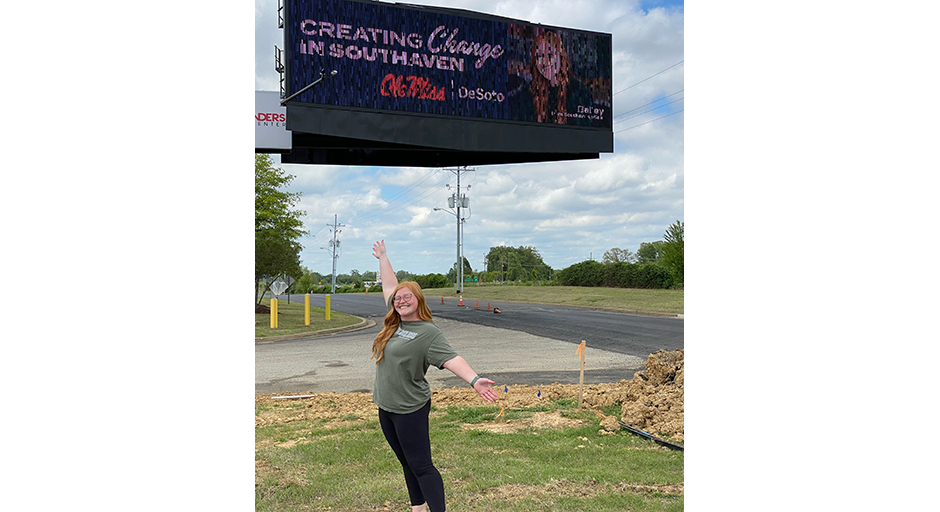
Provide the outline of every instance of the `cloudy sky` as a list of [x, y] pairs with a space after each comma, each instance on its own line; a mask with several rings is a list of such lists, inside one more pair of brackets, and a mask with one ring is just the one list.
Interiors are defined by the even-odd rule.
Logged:
[[[592, 161], [480, 166], [461, 176], [461, 189], [469, 184], [470, 212], [464, 226], [464, 255], [475, 269], [482, 269], [485, 254], [494, 246], [534, 246], [550, 266], [559, 269], [590, 258], [601, 260], [605, 251], [615, 247], [636, 251], [642, 242], [661, 240], [668, 225], [684, 218], [684, 2], [486, 0], [416, 0], [410, 3], [461, 8], [542, 24], [613, 34], [614, 152]], [[395, 269], [420, 274], [435, 272], [446, 273], [456, 259], [456, 216], [433, 208], [445, 207], [456, 181], [454, 173], [442, 169], [280, 164], [275, 154], [275, 163], [296, 177], [289, 190], [303, 193], [299, 208], [306, 212], [305, 225], [312, 236], [303, 240], [302, 264], [312, 270], [329, 274], [332, 265], [327, 248], [335, 215], [342, 227], [338, 236], [342, 250], [337, 263], [337, 272], [377, 270], [371, 249], [374, 240], [385, 239]], [[277, 0], [255, 0], [255, 90], [278, 91], [278, 75], [274, 69], [274, 45], [283, 48], [283, 31], [277, 27]]]

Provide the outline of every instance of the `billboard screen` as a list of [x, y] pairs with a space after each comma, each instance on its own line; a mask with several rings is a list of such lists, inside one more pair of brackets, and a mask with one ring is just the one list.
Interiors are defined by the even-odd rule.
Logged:
[[356, 0], [290, 0], [285, 7], [285, 74], [288, 97], [335, 69], [338, 74], [292, 99], [294, 103], [476, 120], [574, 127], [611, 131], [612, 44], [610, 34], [549, 27], [465, 11]]

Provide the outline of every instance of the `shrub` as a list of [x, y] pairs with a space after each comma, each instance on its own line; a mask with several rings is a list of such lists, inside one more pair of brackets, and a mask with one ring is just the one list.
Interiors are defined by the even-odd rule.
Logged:
[[649, 263], [640, 266], [638, 283], [634, 287], [655, 289], [662, 288], [668, 288], [672, 286], [674, 280], [670, 271], [665, 265], [658, 263]]
[[674, 285], [675, 281], [671, 271], [664, 265], [657, 262], [638, 264], [624, 262], [604, 263], [589, 260], [574, 264], [557, 272], [555, 276], [554, 284], [568, 286], [635, 288], [668, 288]]
[[601, 286], [604, 281], [604, 265], [599, 262], [588, 260], [570, 266], [556, 273], [557, 279], [561, 285], [574, 286]]
[[432, 273], [425, 275], [419, 275], [414, 277], [415, 282], [423, 289], [434, 288], [442, 288], [446, 287], [450, 284], [444, 275], [437, 273]]

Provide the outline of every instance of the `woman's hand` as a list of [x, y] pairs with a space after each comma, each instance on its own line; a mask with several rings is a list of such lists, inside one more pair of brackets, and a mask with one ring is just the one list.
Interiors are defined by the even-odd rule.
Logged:
[[386, 256], [386, 250], [384, 240], [380, 241], [376, 241], [373, 247], [373, 256], [380, 260], [382, 256]]
[[491, 387], [491, 385], [496, 383], [489, 379], [481, 377], [474, 384], [473, 388], [485, 401], [492, 402], [496, 402], [498, 398], [496, 393]]

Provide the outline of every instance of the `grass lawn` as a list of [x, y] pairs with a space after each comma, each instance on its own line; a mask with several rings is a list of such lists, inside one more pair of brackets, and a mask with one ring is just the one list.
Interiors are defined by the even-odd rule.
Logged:
[[[576, 511], [681, 511], [684, 507], [684, 452], [669, 450], [624, 431], [602, 436], [599, 418], [589, 409], [576, 410], [576, 400], [564, 399], [552, 403], [510, 411], [496, 420], [493, 407], [432, 407], [430, 422], [433, 459], [445, 482], [448, 512], [513, 510], [517, 512]], [[383, 437], [376, 415], [299, 420], [256, 427], [256, 511], [411, 511], [400, 465]], [[565, 427], [547, 428], [532, 426], [515, 431], [495, 432], [486, 427], [522, 424], [537, 414], [551, 414], [571, 421]], [[304, 409], [303, 401], [276, 404], [275, 407]], [[619, 403], [604, 409], [604, 414], [620, 416]]]
[[[666, 289], [637, 289], [592, 287], [485, 285], [467, 284], [462, 293], [464, 300], [509, 301], [528, 302], [600, 308], [631, 312], [674, 315], [684, 314], [684, 290]], [[429, 301], [436, 297], [452, 298], [456, 296], [454, 287], [423, 290]]]
[[[333, 310], [332, 309], [329, 322], [325, 318], [325, 312], [324, 308], [310, 307], [310, 325], [305, 325], [304, 303], [293, 301], [288, 303], [286, 299], [279, 299], [278, 304], [278, 328], [271, 329], [271, 315], [266, 313], [255, 313], [255, 337], [259, 338], [320, 331], [320, 330], [343, 327], [360, 323], [360, 318]], [[270, 307], [270, 299], [262, 299], [262, 304]]]

